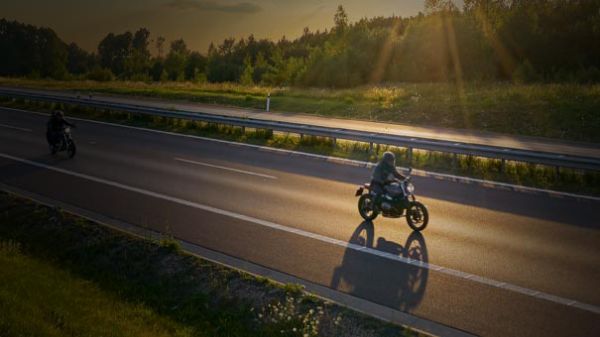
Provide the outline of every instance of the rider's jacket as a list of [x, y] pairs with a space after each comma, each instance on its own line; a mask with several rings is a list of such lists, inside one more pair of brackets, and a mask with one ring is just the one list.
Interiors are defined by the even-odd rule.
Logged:
[[406, 179], [402, 174], [401, 175], [395, 167], [382, 160], [378, 163], [373, 171], [371, 179], [373, 182], [384, 185], [389, 179], [391, 173], [395, 178], [402, 179]]
[[61, 132], [65, 126], [69, 126], [73, 127], [74, 125], [63, 118], [58, 116], [52, 116], [49, 121], [48, 120], [47, 127], [48, 131], [55, 132]]

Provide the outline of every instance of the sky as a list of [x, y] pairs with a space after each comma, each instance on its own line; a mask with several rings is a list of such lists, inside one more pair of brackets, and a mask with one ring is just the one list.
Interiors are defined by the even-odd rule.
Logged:
[[205, 52], [212, 41], [218, 43], [229, 37], [239, 38], [253, 34], [257, 38], [266, 38], [278, 40], [284, 35], [290, 40], [301, 35], [304, 27], [308, 27], [311, 31], [327, 29], [333, 25], [333, 16], [338, 5], [345, 7], [351, 21], [366, 17], [399, 15], [404, 16], [412, 16], [423, 10], [424, 0], [212, 0], [46, 0], [1, 0], [0, 5], [0, 17], [30, 24], [53, 28], [66, 43], [75, 42], [88, 51], [95, 51], [100, 40], [109, 32], [120, 33], [128, 30], [132, 32], [143, 26], [151, 32], [151, 37], [164, 36], [168, 42], [182, 37], [190, 49]]

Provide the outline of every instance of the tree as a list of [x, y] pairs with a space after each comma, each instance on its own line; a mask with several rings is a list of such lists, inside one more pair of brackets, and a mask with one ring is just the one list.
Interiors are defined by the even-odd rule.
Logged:
[[209, 48], [208, 60], [206, 74], [208, 81], [213, 82], [235, 82], [239, 81], [244, 65], [243, 63], [245, 55], [243, 54], [248, 53], [248, 45], [244, 40], [240, 40], [237, 45], [234, 38], [227, 38], [221, 44], [216, 47]]
[[54, 31], [48, 28], [38, 28], [34, 26], [22, 24], [15, 21], [8, 21], [0, 18], [0, 75], [63, 78], [67, 75], [67, 68], [66, 68], [68, 53], [66, 44], [58, 37]]
[[163, 57], [164, 49], [164, 44], [166, 40], [163, 36], [158, 36], [156, 40], [155, 45], [157, 50], [157, 54], [158, 58], [162, 58]]
[[346, 12], [342, 5], [338, 5], [334, 18], [335, 30], [340, 33], [344, 31], [345, 31], [348, 26], [348, 17]]
[[132, 42], [132, 49], [137, 52], [145, 58], [149, 58], [150, 54], [149, 49], [148, 51], [150, 32], [145, 28], [140, 28], [134, 35]]
[[164, 81], [168, 80], [168, 78], [164, 65], [164, 60], [161, 58], [155, 58], [152, 62], [152, 63], [151, 67], [149, 71], [150, 77], [153, 81]]
[[86, 51], [82, 49], [75, 43], [71, 43], [68, 47], [67, 69], [71, 74], [80, 75], [88, 73], [94, 67], [95, 61], [95, 57]]
[[259, 83], [263, 81], [263, 78], [266, 72], [269, 70], [270, 66], [265, 57], [263, 52], [261, 51], [257, 54], [254, 66], [253, 78], [253, 82], [255, 83]]
[[146, 28], [141, 28], [133, 34], [128, 31], [117, 35], [110, 33], [101, 41], [98, 47], [98, 54], [101, 66], [109, 69], [118, 77], [124, 79], [146, 79], [148, 76], [148, 72], [150, 65], [150, 53], [148, 49], [150, 32]]
[[150, 66], [150, 52], [148, 48], [150, 41], [149, 42], [150, 32], [144, 28], [140, 28], [134, 35], [132, 41], [130, 54], [126, 63], [125, 76], [130, 79], [147, 80], [149, 77], [148, 73]]
[[199, 79], [200, 74], [205, 74], [207, 62], [207, 58], [201, 54], [197, 52], [192, 52], [187, 59], [185, 70], [185, 80], [195, 80]]
[[[351, 23], [343, 6], [338, 6], [333, 17], [335, 26], [329, 30], [312, 32], [306, 27], [301, 36], [292, 40], [283, 38], [276, 42], [266, 39], [256, 39], [253, 34], [238, 40], [229, 38], [210, 46], [206, 55], [190, 51], [183, 40], [172, 41], [166, 56], [164, 49], [165, 38], [159, 36], [152, 43], [149, 30], [142, 28], [133, 33], [107, 34], [98, 45], [97, 56], [86, 52], [74, 44], [66, 45], [52, 30], [0, 19], [0, 75], [63, 78], [70, 74], [100, 79], [112, 79], [114, 74], [119, 79], [156, 80], [200, 80], [204, 78], [212, 82], [266, 83], [276, 85], [299, 85], [329, 87], [343, 87], [386, 82], [487, 80], [600, 82], [600, 39], [600, 0], [465, 0], [462, 13], [455, 7], [455, 0], [425, 0], [425, 12], [412, 17], [385, 17], [365, 18]], [[158, 55], [153, 59], [148, 49], [151, 42], [156, 49]]]
[[63, 79], [67, 74], [66, 66], [68, 54], [66, 45], [62, 40], [61, 41], [53, 30], [46, 28], [40, 28], [38, 31], [38, 35], [36, 41], [37, 53], [41, 59], [40, 66], [40, 77], [48, 77], [58, 79]]
[[169, 80], [177, 81], [181, 81], [185, 79], [185, 73], [186, 63], [188, 59], [190, 51], [187, 48], [187, 46], [183, 39], [179, 39], [171, 42], [169, 54], [166, 57], [164, 65], [167, 76]]
[[[458, 12], [458, 7], [454, 4], [452, 0], [425, 0], [425, 12], [429, 14], [433, 14], [443, 12]], [[470, 0], [465, 0], [465, 4], [466, 6]]]
[[244, 61], [244, 68], [242, 74], [240, 78], [240, 83], [244, 85], [254, 85], [254, 68], [252, 64], [251, 60], [249, 56], [247, 56]]
[[117, 35], [110, 33], [101, 41], [98, 47], [98, 54], [100, 59], [100, 63], [102, 67], [110, 69], [114, 75], [121, 77], [125, 73], [127, 60], [130, 56], [133, 36], [130, 31]]

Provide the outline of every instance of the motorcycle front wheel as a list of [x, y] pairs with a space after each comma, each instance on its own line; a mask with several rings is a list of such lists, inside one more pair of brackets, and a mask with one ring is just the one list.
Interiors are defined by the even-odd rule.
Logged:
[[68, 154], [69, 158], [73, 158], [76, 153], [76, 148], [75, 144], [71, 139], [68, 144]]
[[374, 220], [378, 216], [378, 212], [374, 206], [374, 197], [370, 194], [363, 194], [358, 201], [358, 209], [360, 214], [364, 220], [369, 221]]
[[425, 205], [417, 201], [412, 201], [414, 202], [410, 202], [409, 206], [406, 211], [406, 217], [408, 225], [415, 231], [421, 231], [425, 229], [428, 223], [429, 219], [428, 211]]

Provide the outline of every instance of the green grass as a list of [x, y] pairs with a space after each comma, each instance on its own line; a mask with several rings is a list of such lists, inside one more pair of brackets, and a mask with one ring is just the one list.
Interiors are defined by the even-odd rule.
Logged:
[[193, 121], [133, 114], [115, 111], [98, 110], [89, 108], [23, 101], [0, 98], [0, 105], [44, 111], [50, 111], [58, 107], [67, 111], [68, 115], [129, 125], [252, 144], [364, 161], [376, 161], [386, 150], [396, 152], [398, 165], [438, 172], [540, 188], [584, 194], [600, 195], [600, 171], [585, 171], [562, 168], [558, 170], [554, 167], [510, 161], [506, 161], [503, 168], [501, 160], [426, 151], [413, 151], [412, 162], [408, 161], [406, 149], [389, 146], [376, 146], [371, 152], [367, 143], [338, 140], [334, 147], [331, 139], [320, 137], [306, 136], [302, 138], [296, 135], [274, 133], [268, 130], [257, 130]]
[[345, 336], [351, 331], [366, 336], [400, 336], [415, 335], [411, 331], [385, 323], [305, 294], [295, 285], [284, 286], [209, 262], [186, 254], [172, 244], [173, 238], [167, 233], [167, 240], [135, 238], [72, 215], [0, 192], [0, 316], [0, 336], [266, 336]]
[[177, 82], [167, 83], [68, 81], [35, 80], [0, 78], [0, 85], [87, 91], [115, 94], [155, 97], [250, 108], [264, 109], [266, 95], [271, 92], [272, 98], [271, 106], [274, 111], [287, 112], [299, 112], [326, 116], [401, 123], [428, 127], [432, 126], [552, 138], [600, 143], [600, 85], [554, 84], [467, 83], [462, 87], [443, 83], [399, 84], [377, 87], [363, 87], [341, 90], [261, 87], [257, 86], [249, 87], [233, 84], [183, 83]]
[[191, 329], [155, 312], [143, 304], [130, 303], [120, 298], [113, 293], [104, 290], [94, 283], [66, 271], [51, 263], [25, 255], [17, 249], [18, 245], [0, 242], [0, 317], [0, 336], [64, 336], [68, 335], [85, 336], [192, 336]]

